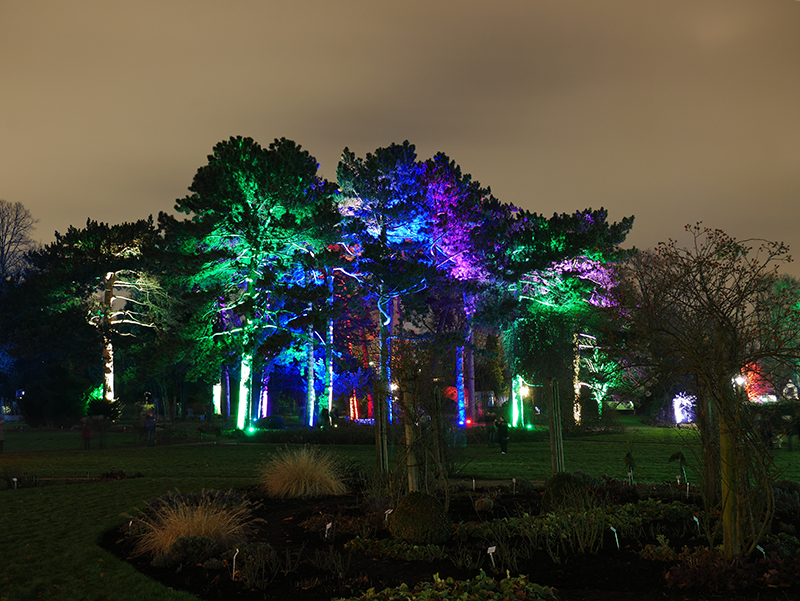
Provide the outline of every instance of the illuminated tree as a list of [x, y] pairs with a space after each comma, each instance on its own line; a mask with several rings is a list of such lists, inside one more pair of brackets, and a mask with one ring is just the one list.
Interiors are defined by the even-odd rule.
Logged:
[[388, 473], [387, 424], [393, 415], [390, 367], [391, 353], [389, 338], [398, 319], [399, 299], [426, 289], [430, 260], [425, 253], [425, 240], [430, 238], [423, 184], [424, 166], [418, 162], [414, 146], [406, 142], [381, 148], [361, 159], [345, 147], [337, 171], [337, 180], [342, 192], [341, 210], [344, 219], [345, 237], [352, 245], [354, 269], [346, 271], [358, 281], [363, 291], [374, 299], [379, 327], [378, 385], [375, 396], [376, 453], [379, 471]]
[[30, 234], [38, 221], [34, 219], [28, 210], [19, 202], [13, 203], [0, 199], [0, 282], [5, 282], [9, 277], [18, 273], [24, 265], [25, 254], [35, 246]]
[[[308, 282], [299, 285], [295, 273], [302, 256], [320, 253], [339, 218], [332, 203], [334, 187], [318, 176], [316, 160], [292, 141], [280, 138], [264, 149], [250, 138], [236, 137], [216, 145], [207, 165], [198, 169], [190, 189], [192, 194], [177, 202], [176, 209], [192, 215], [191, 224], [196, 242], [193, 250], [206, 259], [201, 269], [190, 278], [190, 289], [216, 296], [204, 318], [206, 338], [227, 338], [240, 357], [241, 378], [237, 424], [241, 429], [253, 414], [251, 394], [254, 359], [259, 349], [270, 335], [289, 329], [290, 321], [298, 317], [296, 310], [288, 309], [287, 302], [295, 297], [293, 291], [307, 286]], [[306, 331], [309, 344], [314, 334]]]
[[474, 326], [476, 296], [490, 279], [490, 269], [480, 241], [482, 232], [494, 231], [496, 214], [493, 210], [497, 202], [488, 188], [484, 188], [468, 174], [462, 174], [460, 167], [443, 153], [439, 153], [425, 164], [426, 201], [428, 206], [431, 237], [428, 252], [433, 259], [438, 281], [434, 288], [436, 292], [426, 306], [436, 314], [437, 332], [444, 335], [444, 325], [449, 322], [462, 330], [463, 343], [456, 348], [456, 376], [458, 423], [461, 427], [466, 426], [468, 419], [474, 420], [477, 416], [477, 405], [475, 397]]
[[[498, 252], [499, 278], [506, 282], [518, 306], [513, 320], [506, 329], [506, 341], [511, 351], [512, 371], [531, 381], [537, 380], [549, 388], [551, 380], [560, 380], [571, 387], [577, 348], [575, 336], [581, 334], [598, 335], [598, 307], [609, 302], [607, 296], [614, 283], [608, 264], [619, 256], [618, 247], [624, 240], [633, 223], [633, 217], [614, 223], [608, 223], [607, 211], [590, 209], [570, 214], [554, 215], [551, 219], [520, 211], [509, 222], [508, 244], [504, 254]], [[511, 416], [516, 425], [519, 421], [519, 410], [515, 410], [516, 415]]]
[[162, 294], [159, 283], [149, 270], [161, 237], [151, 218], [137, 222], [111, 225], [88, 220], [85, 229], [70, 227], [64, 235], [55, 232], [56, 241], [29, 254], [31, 265], [37, 272], [36, 278], [47, 282], [48, 290], [46, 301], [51, 311], [62, 312], [77, 307], [86, 312], [86, 318], [101, 336], [103, 347], [103, 398], [108, 404], [116, 400], [114, 389], [114, 337], [127, 334], [129, 326], [156, 327], [155, 314], [152, 310], [155, 299]]
[[[378, 394], [376, 400], [376, 439], [379, 467], [387, 471], [385, 421], [393, 416], [393, 398], [390, 392], [392, 355], [390, 339], [398, 335], [400, 318], [421, 324], [432, 319], [439, 336], [456, 324], [461, 336], [459, 359], [464, 357], [466, 322], [463, 318], [467, 297], [468, 281], [479, 277], [483, 270], [481, 256], [474, 243], [474, 231], [489, 224], [479, 208], [490, 194], [441, 152], [425, 163], [418, 161], [414, 146], [405, 142], [379, 149], [362, 159], [345, 149], [337, 174], [342, 193], [341, 210], [346, 219], [345, 230], [352, 249], [353, 267], [348, 273], [359, 281], [361, 288], [376, 304], [379, 326]], [[462, 412], [464, 405], [464, 384], [459, 389]], [[460, 382], [464, 381], [463, 367], [459, 372]]]
[[[772, 513], [771, 479], [774, 475], [760, 437], [753, 435], [744, 389], [735, 382], [745, 368], [768, 361], [777, 364], [794, 364], [800, 354], [800, 310], [796, 297], [778, 288], [777, 263], [789, 260], [787, 247], [781, 243], [756, 240], [737, 241], [720, 231], [688, 225], [694, 243], [683, 249], [674, 241], [659, 245], [655, 251], [637, 253], [623, 269], [616, 313], [623, 324], [625, 348], [633, 365], [645, 363], [653, 370], [689, 376], [696, 382], [699, 412], [714, 420], [701, 421], [703, 453], [706, 462], [704, 495], [707, 506], [721, 509], [725, 557], [752, 552], [770, 525]], [[719, 496], [715, 494], [714, 482], [707, 481], [717, 473]], [[718, 437], [711, 430], [714, 421], [718, 427]]]

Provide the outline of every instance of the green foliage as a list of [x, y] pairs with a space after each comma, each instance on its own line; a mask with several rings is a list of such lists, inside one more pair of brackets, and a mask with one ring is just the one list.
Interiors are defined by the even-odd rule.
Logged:
[[[673, 536], [685, 537], [695, 529], [694, 517], [697, 509], [679, 502], [663, 503], [653, 498], [635, 503], [584, 508], [565, 507], [537, 516], [525, 515], [482, 522], [472, 522], [459, 524], [455, 527], [454, 536], [461, 545], [479, 540], [483, 544], [495, 545], [516, 554], [517, 559], [531, 559], [537, 549], [544, 549], [556, 564], [576, 555], [596, 553], [602, 548], [604, 541], [603, 534], [613, 527], [620, 540], [644, 537]], [[513, 559], [500, 557], [505, 561]]]
[[91, 398], [86, 405], [86, 414], [89, 416], [102, 416], [112, 421], [117, 419], [121, 411], [120, 403], [117, 401], [108, 401], [104, 399], [99, 399]]
[[677, 552], [669, 546], [669, 539], [667, 539], [665, 535], [657, 535], [657, 544], [646, 544], [643, 549], [639, 552], [639, 556], [645, 559], [653, 561], [662, 561], [667, 562], [674, 561], [677, 557]]
[[780, 480], [773, 483], [773, 487], [775, 511], [778, 514], [790, 515], [794, 516], [800, 513], [800, 484], [794, 481], [788, 480]]
[[785, 532], [781, 532], [775, 535], [768, 535], [763, 544], [764, 554], [768, 556], [774, 554], [782, 558], [800, 558], [800, 539], [796, 536]]
[[285, 447], [271, 460], [262, 467], [260, 477], [261, 487], [267, 496], [281, 498], [305, 498], [329, 495], [342, 495], [347, 493], [348, 489], [343, 480], [344, 475], [340, 461], [328, 451], [315, 447], [306, 445], [296, 448]]
[[413, 544], [404, 540], [390, 539], [374, 539], [355, 537], [345, 544], [346, 550], [359, 552], [371, 556], [379, 556], [407, 561], [437, 561], [446, 556], [441, 546], [434, 544]]
[[433, 581], [419, 584], [412, 588], [405, 584], [395, 588], [390, 588], [377, 592], [373, 588], [361, 596], [336, 600], [340, 601], [393, 601], [399, 599], [410, 601], [443, 601], [451, 599], [457, 599], [465, 601], [506, 601], [510, 599], [525, 599], [531, 601], [558, 601], [557, 590], [529, 582], [527, 576], [509, 577], [497, 582], [482, 571], [474, 580], [457, 581], [452, 578], [440, 579], [436, 574]]
[[452, 522], [443, 505], [436, 497], [424, 492], [416, 491], [408, 494], [400, 503], [390, 516], [389, 525], [393, 537], [415, 544], [440, 544], [446, 541], [452, 534]]

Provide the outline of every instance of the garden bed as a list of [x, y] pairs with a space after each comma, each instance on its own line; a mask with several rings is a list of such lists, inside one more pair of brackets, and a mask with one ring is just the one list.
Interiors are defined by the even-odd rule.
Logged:
[[[262, 520], [253, 539], [270, 545], [276, 554], [270, 568], [247, 586], [240, 577], [232, 580], [234, 558], [228, 557], [214, 569], [191, 563], [155, 568], [148, 556], [135, 557], [127, 526], [106, 533], [101, 546], [130, 563], [141, 572], [171, 588], [189, 591], [202, 599], [217, 600], [236, 598], [241, 600], [290, 599], [294, 601], [317, 601], [358, 596], [370, 588], [381, 589], [432, 580], [437, 573], [441, 578], [474, 579], [481, 571], [498, 579], [505, 578], [509, 557], [503, 562], [495, 550], [495, 565], [478, 540], [468, 534], [494, 519], [538, 515], [543, 501], [540, 491], [514, 495], [507, 488], [490, 491], [492, 510], [477, 511], [475, 500], [486, 493], [466, 491], [453, 496], [448, 512], [458, 528], [454, 537], [439, 552], [423, 547], [390, 556], [365, 550], [370, 546], [352, 542], [356, 539], [391, 548], [384, 518], [385, 503], [354, 496], [328, 497], [312, 500], [285, 500], [259, 499], [262, 504], [255, 515]], [[640, 552], [646, 544], [657, 544], [655, 540], [617, 538], [607, 530], [598, 553], [557, 557], [542, 548], [531, 551], [530, 556], [516, 561], [516, 574], [526, 574], [531, 582], [555, 588], [561, 601], [604, 601], [721, 599], [730, 600], [758, 599], [767, 601], [797, 599], [796, 574], [782, 574], [769, 581], [769, 568], [776, 569], [776, 564], [752, 567], [737, 585], [736, 578], [721, 579], [721, 591], [698, 587], [689, 578], [670, 587], [664, 575], [678, 562], [643, 559]], [[689, 532], [681, 538], [670, 537], [671, 548], [706, 544]], [[795, 566], [780, 566], [779, 571], [795, 570]], [[762, 567], [767, 578], [757, 576]], [[741, 588], [747, 580], [754, 586]], [[738, 590], [725, 590], [730, 585]]]

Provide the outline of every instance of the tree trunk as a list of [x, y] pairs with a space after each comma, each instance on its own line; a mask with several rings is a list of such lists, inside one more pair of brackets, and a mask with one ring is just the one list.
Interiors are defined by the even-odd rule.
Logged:
[[722, 506], [723, 544], [723, 554], [726, 559], [730, 559], [740, 554], [742, 550], [739, 492], [738, 463], [736, 448], [736, 425], [731, 422], [731, 416], [722, 416], [726, 412], [720, 411], [720, 483]]
[[[333, 369], [334, 347], [334, 322], [333, 317], [328, 317], [328, 326], [326, 350], [326, 381], [325, 383], [327, 406], [329, 412], [333, 411], [333, 389], [334, 373]], [[328, 275], [327, 280], [329, 295], [328, 301], [329, 307], [332, 310], [334, 302], [334, 280], [333, 275]]]
[[415, 447], [415, 427], [412, 408], [413, 400], [413, 394], [410, 392], [405, 392], [404, 412], [403, 412], [405, 431], [406, 453], [406, 460], [408, 479], [408, 492], [414, 492], [419, 490], [419, 485], [418, 468]]
[[378, 379], [376, 386], [373, 412], [374, 416], [376, 443], [376, 456], [378, 471], [381, 475], [389, 474], [388, 459], [388, 448], [387, 411], [389, 388], [388, 360], [389, 360], [387, 321], [381, 307], [381, 299], [379, 295], [378, 304], [379, 334], [379, 347], [380, 351], [379, 358]]
[[114, 362], [113, 347], [111, 339], [111, 332], [113, 327], [112, 310], [112, 306], [114, 298], [114, 288], [117, 278], [116, 272], [108, 272], [105, 281], [103, 297], [103, 318], [100, 326], [103, 332], [104, 345], [103, 354], [103, 370], [104, 374], [103, 389], [103, 399], [111, 403], [115, 400], [114, 381]]
[[546, 393], [548, 405], [549, 432], [551, 455], [551, 465], [553, 474], [564, 471], [563, 436], [561, 418], [561, 406], [558, 388], [558, 381], [551, 379], [546, 382]]
[[463, 429], [466, 425], [465, 377], [464, 372], [465, 363], [464, 359], [465, 349], [464, 345], [457, 348], [456, 361], [456, 388], [457, 396], [458, 426]]
[[243, 431], [249, 420], [251, 414], [250, 409], [252, 382], [252, 368], [253, 358], [251, 353], [246, 352], [241, 355], [241, 366], [239, 386], [239, 394], [237, 412], [237, 428]]
[[222, 369], [221, 380], [222, 388], [221, 411], [223, 419], [227, 421], [230, 417], [231, 402], [230, 387], [230, 376], [228, 366], [223, 366]]
[[469, 329], [469, 334], [467, 339], [468, 343], [466, 350], [465, 364], [466, 394], [466, 402], [469, 408], [469, 415], [474, 426], [478, 417], [478, 409], [475, 394], [475, 373], [474, 350], [474, 333], [470, 324]]
[[309, 325], [307, 329], [307, 356], [306, 360], [307, 382], [307, 396], [306, 400], [307, 414], [307, 425], [312, 428], [317, 420], [317, 414], [315, 388], [314, 342], [313, 338], [314, 334], [313, 326]]

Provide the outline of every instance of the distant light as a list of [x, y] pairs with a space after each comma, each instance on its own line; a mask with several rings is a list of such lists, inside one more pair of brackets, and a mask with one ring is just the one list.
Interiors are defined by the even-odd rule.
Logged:
[[693, 410], [696, 400], [695, 396], [684, 393], [680, 393], [674, 397], [672, 401], [674, 417], [676, 423], [687, 423], [693, 421]]

